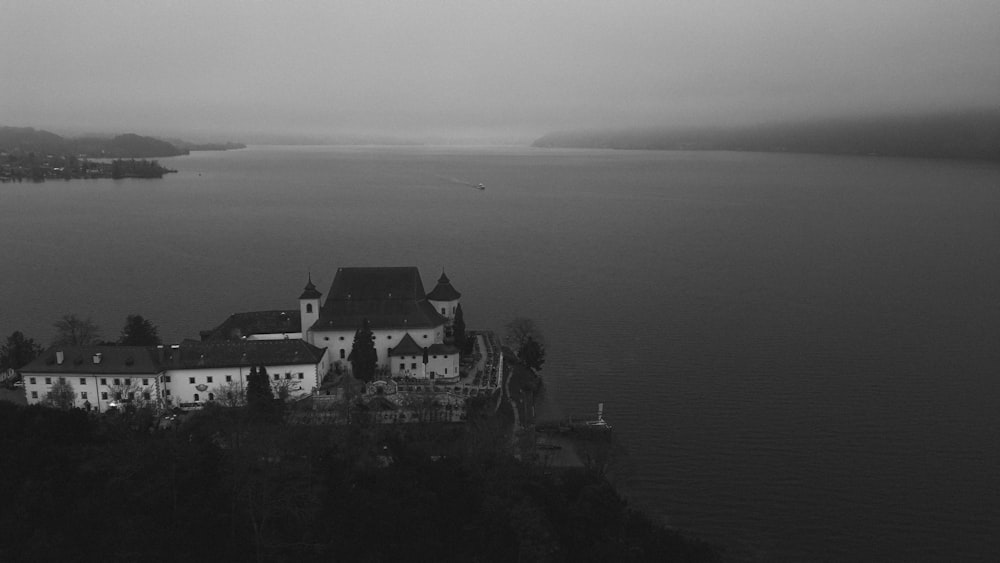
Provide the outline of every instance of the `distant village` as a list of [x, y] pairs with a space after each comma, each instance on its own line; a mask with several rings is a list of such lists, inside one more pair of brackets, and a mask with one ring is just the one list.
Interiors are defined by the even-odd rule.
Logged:
[[51, 155], [38, 156], [33, 153], [21, 154], [0, 152], [0, 182], [4, 183], [25, 181], [38, 182], [49, 180], [95, 179], [104, 178], [120, 179], [125, 178], [162, 178], [166, 173], [177, 172], [160, 165], [156, 160], [137, 159], [91, 160], [84, 156], [62, 155]]

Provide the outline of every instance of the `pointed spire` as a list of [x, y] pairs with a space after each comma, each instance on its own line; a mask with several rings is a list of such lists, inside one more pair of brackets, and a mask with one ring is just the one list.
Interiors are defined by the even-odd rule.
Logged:
[[321, 298], [321, 294], [316, 288], [311, 279], [311, 270], [308, 275], [308, 280], [303, 292], [298, 299], [317, 299]]
[[451, 301], [459, 299], [461, 295], [451, 284], [443, 269], [442, 268], [442, 273], [435, 288], [427, 295], [428, 299], [436, 301]]

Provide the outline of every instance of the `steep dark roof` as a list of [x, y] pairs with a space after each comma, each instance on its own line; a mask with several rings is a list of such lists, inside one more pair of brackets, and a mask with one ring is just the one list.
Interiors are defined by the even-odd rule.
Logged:
[[444, 272], [442, 272], [437, 284], [433, 290], [427, 296], [428, 300], [441, 301], [450, 301], [459, 299], [462, 295], [451, 284]]
[[428, 352], [431, 354], [458, 354], [460, 349], [452, 345], [437, 343], [439, 344], [432, 344], [429, 348]]
[[437, 313], [432, 305], [427, 301], [419, 272], [416, 267], [392, 267], [384, 268], [369, 267], [365, 268], [340, 268], [337, 272], [326, 301], [321, 309], [319, 318], [313, 326], [313, 330], [359, 329], [366, 318], [373, 329], [400, 328], [428, 328], [443, 325], [447, 320]]
[[[23, 373], [105, 374], [158, 374], [161, 370], [156, 360], [155, 348], [134, 346], [88, 346], [60, 347], [56, 346], [46, 350], [36, 359], [19, 370]], [[57, 363], [57, 351], [63, 351], [63, 364]], [[94, 355], [101, 354], [100, 362], [94, 364]]]
[[249, 340], [208, 342], [186, 341], [176, 347], [166, 346], [163, 349], [162, 369], [184, 369], [230, 367], [262, 365], [269, 366], [277, 365], [318, 364], [326, 350], [297, 339], [287, 340]]
[[301, 318], [299, 310], [275, 310], [271, 311], [258, 311], [238, 313], [232, 315], [216, 328], [201, 332], [202, 341], [237, 340], [250, 335], [263, 334], [297, 333], [301, 331]]
[[303, 292], [298, 299], [316, 299], [321, 298], [321, 294], [316, 288], [311, 279], [311, 274], [310, 274], [306, 285]]
[[418, 345], [408, 332], [406, 333], [397, 346], [390, 351], [390, 356], [411, 356], [422, 355], [424, 349]]

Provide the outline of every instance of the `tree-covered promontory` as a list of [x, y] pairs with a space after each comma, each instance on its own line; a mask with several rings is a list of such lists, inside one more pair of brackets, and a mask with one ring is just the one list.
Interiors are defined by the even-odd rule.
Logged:
[[247, 409], [212, 407], [187, 415], [172, 428], [162, 428], [148, 410], [136, 407], [100, 415], [76, 409], [62, 410], [0, 403], [0, 476], [0, 560], [285, 561], [718, 561], [720, 556], [711, 546], [666, 529], [631, 508], [599, 474], [584, 470], [555, 471], [515, 460], [507, 451], [508, 438], [490, 418], [463, 425], [405, 425], [297, 426], [255, 418]]

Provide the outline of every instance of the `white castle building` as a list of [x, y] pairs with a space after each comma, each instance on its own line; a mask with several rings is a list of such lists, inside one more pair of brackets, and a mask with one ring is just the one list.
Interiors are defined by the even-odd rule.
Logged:
[[201, 341], [188, 340], [173, 346], [143, 347], [105, 346], [53, 347], [22, 369], [28, 403], [41, 402], [57, 381], [69, 382], [75, 390], [77, 406], [104, 409], [138, 398], [167, 406], [196, 406], [216, 399], [222, 384], [244, 385], [251, 368], [264, 366], [275, 387], [280, 387], [292, 396], [308, 395], [320, 387], [325, 376], [332, 370], [350, 371], [349, 360], [355, 333], [367, 322], [373, 334], [380, 370], [391, 377], [433, 380], [458, 377], [461, 353], [451, 342], [453, 324], [461, 296], [443, 272], [431, 293], [426, 293], [416, 267], [339, 268], [325, 301], [310, 279], [300, 296], [298, 310], [257, 311], [233, 314], [215, 329], [201, 332]]

